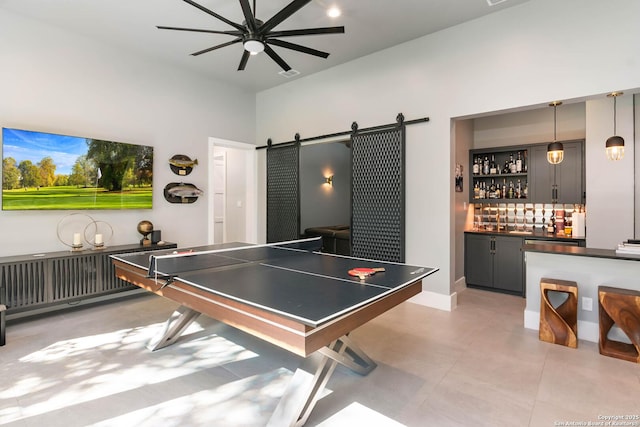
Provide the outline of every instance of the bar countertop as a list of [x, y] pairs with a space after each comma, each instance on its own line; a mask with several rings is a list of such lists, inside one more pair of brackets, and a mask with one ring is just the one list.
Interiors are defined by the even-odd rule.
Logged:
[[541, 230], [527, 231], [521, 231], [511, 230], [507, 231], [503, 230], [498, 231], [496, 230], [490, 230], [481, 229], [477, 230], [466, 230], [465, 233], [474, 234], [489, 235], [502, 236], [521, 237], [532, 240], [555, 240], [561, 242], [575, 242], [584, 245], [585, 239], [584, 237], [568, 237], [563, 234], [550, 234]]
[[542, 244], [525, 244], [521, 249], [525, 252], [533, 252], [566, 255], [572, 255], [576, 256], [613, 259], [625, 260], [640, 261], [640, 254], [636, 255], [632, 254], [617, 254], [615, 249], [608, 249], [590, 248], [564, 245]]

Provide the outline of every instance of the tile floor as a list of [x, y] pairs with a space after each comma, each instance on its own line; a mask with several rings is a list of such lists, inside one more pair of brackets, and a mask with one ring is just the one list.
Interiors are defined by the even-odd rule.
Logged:
[[[469, 289], [459, 295], [457, 310], [449, 313], [406, 302], [353, 332], [352, 337], [379, 365], [365, 378], [339, 366], [329, 383], [330, 393], [320, 400], [306, 425], [313, 426], [545, 426], [596, 424], [601, 416], [640, 415], [640, 365], [599, 355], [597, 344], [581, 341], [577, 350], [538, 341], [537, 332], [522, 328], [525, 300], [521, 298]], [[202, 316], [174, 346], [152, 353], [144, 347], [176, 305], [156, 296], [144, 296], [40, 317], [8, 322], [7, 345], [0, 348], [0, 426], [68, 426], [263, 426], [301, 358]], [[638, 418], [625, 425], [640, 425]]]

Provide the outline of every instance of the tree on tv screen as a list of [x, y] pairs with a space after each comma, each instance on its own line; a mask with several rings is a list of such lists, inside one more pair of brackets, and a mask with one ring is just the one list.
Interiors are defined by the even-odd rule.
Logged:
[[99, 185], [109, 191], [121, 191], [126, 182], [133, 180], [135, 184], [140, 185], [150, 184], [152, 177], [152, 148], [128, 144], [116, 143], [108, 141], [89, 139], [87, 142], [88, 148], [86, 159], [93, 161], [98, 169], [98, 181]]

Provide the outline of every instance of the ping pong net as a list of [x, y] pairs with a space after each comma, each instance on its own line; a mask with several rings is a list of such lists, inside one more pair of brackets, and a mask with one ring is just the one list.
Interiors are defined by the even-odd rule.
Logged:
[[181, 251], [177, 250], [172, 253], [163, 255], [150, 255], [147, 277], [166, 281], [162, 288], [166, 287], [182, 274], [202, 270], [214, 272], [221, 269], [235, 268], [250, 264], [264, 262], [271, 259], [291, 256], [296, 253], [320, 251], [322, 243], [321, 236], [313, 238], [259, 245], [238, 246], [221, 249], [198, 251], [189, 249]]

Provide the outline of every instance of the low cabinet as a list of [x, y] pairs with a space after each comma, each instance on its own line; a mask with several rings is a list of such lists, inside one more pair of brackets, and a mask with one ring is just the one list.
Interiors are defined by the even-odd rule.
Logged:
[[468, 286], [482, 288], [507, 293], [524, 296], [524, 279], [523, 254], [521, 250], [523, 243], [523, 239], [519, 237], [465, 233], [465, 278]]
[[138, 289], [137, 287], [117, 278], [109, 255], [119, 253], [160, 250], [176, 248], [176, 243], [167, 243], [163, 245], [142, 246], [137, 244], [114, 246], [99, 250], [87, 250], [76, 252], [71, 251], [0, 257], [0, 303], [6, 307], [6, 315], [19, 317], [68, 307], [73, 303]]

